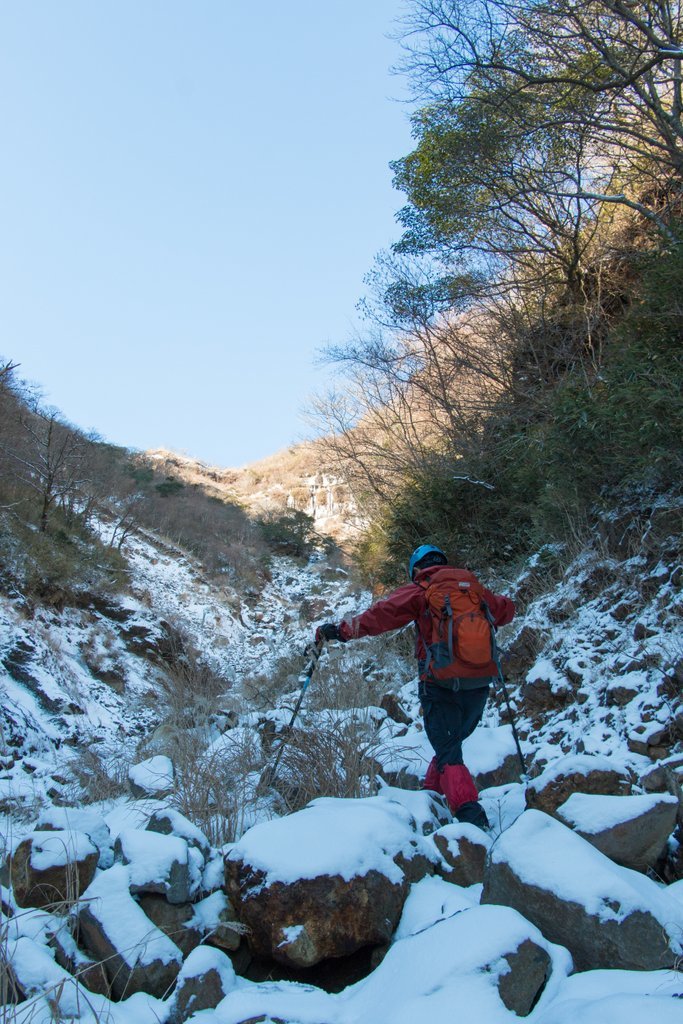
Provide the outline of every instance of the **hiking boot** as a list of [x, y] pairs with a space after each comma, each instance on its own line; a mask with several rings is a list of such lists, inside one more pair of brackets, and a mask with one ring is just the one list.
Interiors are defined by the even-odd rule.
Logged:
[[459, 822], [472, 824], [482, 829], [488, 829], [490, 824], [483, 808], [478, 801], [470, 801], [461, 805], [456, 812], [455, 816]]

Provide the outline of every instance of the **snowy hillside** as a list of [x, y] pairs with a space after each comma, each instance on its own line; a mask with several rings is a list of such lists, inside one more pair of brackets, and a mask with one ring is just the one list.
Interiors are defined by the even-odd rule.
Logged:
[[604, 537], [581, 550], [543, 549], [507, 588], [518, 601], [518, 618], [501, 635], [511, 702], [531, 780], [522, 779], [505, 701], [497, 694], [464, 751], [492, 825], [490, 832], [454, 822], [442, 797], [417, 791], [431, 752], [421, 723], [408, 635], [330, 646], [321, 658], [274, 780], [264, 769], [273, 762], [300, 689], [304, 647], [317, 624], [363, 608], [370, 596], [351, 590], [346, 574], [317, 556], [306, 563], [275, 558], [263, 589], [241, 594], [212, 584], [194, 559], [148, 533], [133, 533], [125, 543], [131, 586], [121, 599], [86, 595], [78, 608], [29, 605], [18, 592], [0, 597], [4, 700], [1, 790], [6, 858], [1, 878], [4, 1019], [150, 1022], [194, 1019], [212, 1024], [451, 1021], [455, 1006], [466, 1005], [486, 1024], [525, 1018], [539, 1024], [683, 1021], [683, 982], [676, 968], [683, 953], [683, 865], [677, 835], [683, 766], [680, 507], [663, 502], [649, 511], [606, 520]]
[[294, 684], [305, 646], [313, 637], [312, 611], [320, 618], [349, 603], [346, 573], [314, 560], [306, 567], [287, 559], [273, 559], [268, 583], [242, 597], [229, 587], [220, 588], [208, 581], [200, 564], [185, 552], [154, 536], [137, 532], [126, 540], [124, 550], [130, 571], [130, 586], [125, 596], [114, 598], [84, 593], [78, 607], [57, 608], [28, 602], [20, 594], [0, 595], [0, 679], [3, 690], [2, 727], [4, 770], [0, 779], [2, 810], [32, 812], [51, 800], [78, 796], [69, 766], [78, 765], [83, 750], [102, 759], [104, 767], [115, 756], [117, 776], [134, 759], [137, 745], [150, 739], [169, 714], [204, 696], [214, 701], [213, 713], [245, 706], [238, 684], [247, 678], [272, 674], [274, 668], [291, 659]]

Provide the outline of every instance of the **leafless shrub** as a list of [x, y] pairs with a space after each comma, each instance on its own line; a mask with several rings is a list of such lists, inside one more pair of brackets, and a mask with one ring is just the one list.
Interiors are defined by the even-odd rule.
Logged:
[[292, 652], [279, 657], [267, 673], [249, 674], [242, 678], [241, 685], [242, 692], [248, 705], [258, 711], [271, 710], [278, 706], [281, 697], [297, 688], [300, 675], [304, 669], [306, 663], [305, 656], [298, 652]]
[[329, 646], [326, 654], [320, 661], [309, 692], [308, 707], [319, 709], [345, 709], [378, 705], [383, 694], [396, 689], [410, 680], [415, 673], [412, 648], [414, 642], [411, 634], [406, 648], [406, 636], [380, 636], [369, 639], [361, 644], [353, 643], [345, 647]]
[[219, 699], [230, 686], [230, 681], [216, 674], [200, 653], [177, 628], [171, 628], [164, 645], [165, 665], [159, 676], [159, 686], [166, 703], [164, 721], [177, 727], [190, 728], [203, 725], [216, 710]]
[[114, 751], [110, 750], [100, 751], [95, 745], [85, 742], [88, 744], [79, 749], [78, 757], [73, 758], [70, 765], [72, 774], [80, 789], [80, 793], [73, 795], [75, 800], [82, 800], [85, 793], [86, 802], [96, 802], [119, 797], [127, 793], [127, 778], [129, 763], [128, 758], [122, 757], [121, 750]]
[[181, 733], [174, 749], [175, 789], [171, 799], [177, 809], [204, 831], [212, 845], [220, 846], [239, 837], [250, 823], [251, 813], [257, 800], [256, 785], [264, 761], [258, 737], [252, 730], [233, 729], [207, 747], [198, 745], [196, 737], [187, 732]]
[[284, 749], [275, 786], [289, 812], [299, 809], [316, 797], [325, 796], [346, 798], [370, 796], [376, 792], [378, 766], [376, 758], [379, 752], [374, 725], [362, 711], [352, 717], [331, 715], [324, 720], [317, 719], [315, 727], [294, 731]]

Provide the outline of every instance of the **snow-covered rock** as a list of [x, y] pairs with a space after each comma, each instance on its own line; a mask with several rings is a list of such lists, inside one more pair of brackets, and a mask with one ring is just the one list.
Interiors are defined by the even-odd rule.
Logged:
[[[448, 917], [394, 942], [379, 966], [368, 977], [334, 996], [308, 985], [239, 983], [212, 1013], [205, 1014], [205, 1024], [218, 1024], [275, 1019], [304, 1022], [335, 1021], [341, 1024], [413, 1024], [417, 1021], [448, 1021], [471, 1015], [488, 1024], [509, 1024], [514, 1015], [525, 1015], [538, 1000], [539, 1010], [556, 993], [572, 965], [567, 951], [547, 942], [536, 927], [508, 907], [471, 907], [455, 911]], [[440, 880], [426, 879], [415, 888], [431, 883], [463, 893]]]
[[463, 823], [454, 823], [443, 827], [433, 834], [433, 839], [444, 861], [444, 867], [438, 869], [441, 876], [450, 882], [465, 887], [481, 883], [484, 876], [485, 863], [492, 841], [488, 835], [474, 825]]
[[89, 992], [106, 997], [110, 996], [110, 987], [104, 965], [95, 961], [84, 953], [78, 946], [66, 923], [56, 931], [48, 936], [49, 945], [54, 952], [55, 960], [57, 964], [78, 980]]
[[510, 725], [481, 726], [463, 742], [463, 758], [473, 777], [476, 785], [479, 790], [503, 785], [518, 781], [520, 777], [521, 767], [515, 743], [512, 729]]
[[679, 972], [663, 971], [641, 971], [593, 970], [572, 975], [564, 981], [555, 995], [535, 1019], [535, 1024], [602, 1024], [608, 1021], [618, 1021], [622, 1024], [680, 1024], [683, 1019], [683, 980]]
[[209, 841], [202, 831], [180, 812], [171, 808], [165, 808], [153, 812], [146, 827], [148, 831], [180, 837], [186, 841], [188, 846], [198, 849], [206, 859], [209, 855], [211, 847]]
[[15, 899], [19, 907], [42, 907], [75, 902], [90, 884], [95, 874], [99, 857], [99, 850], [85, 833], [75, 830], [55, 832], [32, 832], [20, 842], [11, 857], [9, 871]]
[[678, 799], [671, 795], [608, 796], [575, 793], [557, 809], [557, 817], [617, 864], [643, 872], [653, 867], [662, 854], [675, 826], [678, 807]]
[[[2, 989], [7, 987], [11, 1002], [21, 1003], [26, 999], [36, 1000], [29, 1008], [39, 1020], [50, 1020], [49, 1016], [38, 1016], [41, 1009], [48, 1009], [47, 1001], [40, 1007], [41, 995], [48, 993], [52, 996], [52, 1018], [73, 1019], [74, 1010], [78, 1000], [77, 983], [66, 970], [58, 965], [45, 947], [27, 936], [21, 936], [17, 939], [7, 941], [3, 950], [3, 969], [8, 971], [8, 982]], [[17, 1010], [9, 1019], [22, 1019]], [[25, 1020], [30, 1021], [31, 1017], [27, 1014]]]
[[84, 946], [94, 959], [104, 963], [111, 986], [113, 997], [119, 1000], [136, 992], [144, 992], [162, 998], [174, 984], [182, 962], [182, 953], [176, 944], [153, 924], [130, 894], [129, 868], [119, 864], [99, 874], [84, 894], [78, 913], [78, 927]]
[[531, 810], [525, 812], [498, 840], [492, 848], [484, 879], [483, 902], [515, 907], [542, 930], [551, 941], [560, 942], [569, 948], [579, 971], [596, 967], [650, 970], [673, 966], [683, 952], [683, 907], [676, 905], [656, 883], [637, 872], [618, 866], [560, 822], [541, 812]]
[[86, 807], [52, 806], [42, 811], [34, 827], [34, 831], [64, 831], [77, 830], [86, 834], [99, 850], [99, 857], [98, 866], [104, 870], [113, 864], [113, 851], [110, 831], [103, 817], [96, 810]]
[[395, 943], [377, 970], [356, 987], [349, 1000], [359, 1012], [357, 1020], [370, 1021], [369, 1006], [373, 1003], [377, 1021], [442, 1020], [450, 1004], [450, 1016], [455, 1006], [474, 1006], [480, 1020], [504, 1020], [503, 1007], [520, 1016], [526, 1016], [542, 992], [552, 972], [553, 959], [561, 974], [569, 968], [568, 958], [563, 951], [552, 948], [539, 931], [517, 914], [504, 907], [475, 907], [467, 909], [419, 934]]
[[135, 829], [124, 829], [115, 840], [115, 859], [129, 866], [130, 890], [133, 894], [148, 893], [160, 893], [172, 904], [189, 903], [191, 890], [188, 846], [185, 840], [176, 836]]
[[128, 775], [128, 780], [132, 795], [137, 798], [149, 796], [159, 798], [169, 795], [173, 791], [175, 774], [173, 764], [169, 757], [162, 755], [157, 755], [131, 766]]
[[187, 956], [203, 940], [203, 930], [197, 924], [194, 905], [189, 903], [179, 904], [170, 904], [164, 896], [150, 893], [138, 896], [137, 903], [152, 923], [173, 941], [181, 951], [183, 956]]
[[181, 969], [171, 1003], [167, 1024], [182, 1024], [194, 1014], [203, 1010], [215, 1008], [235, 985], [235, 973], [230, 959], [219, 950], [208, 947], [199, 947], [190, 954]]
[[450, 883], [439, 876], [426, 876], [419, 882], [412, 885], [404, 906], [400, 921], [394, 935], [394, 942], [422, 932], [439, 922], [450, 918], [464, 910], [479, 905], [481, 893], [481, 885], [465, 888]]
[[237, 922], [234, 908], [223, 891], [217, 891], [194, 905], [193, 925], [200, 930], [203, 936], [203, 941], [210, 945], [226, 951], [235, 952], [241, 944], [245, 929]]
[[632, 791], [629, 777], [620, 764], [615, 764], [613, 760], [604, 756], [582, 755], [569, 755], [555, 761], [539, 776], [529, 783], [526, 793], [527, 806], [552, 815], [574, 792], [607, 795], [627, 795]]
[[[377, 797], [360, 800], [318, 799], [296, 814], [255, 826], [229, 851], [226, 860], [226, 885], [241, 922], [248, 927], [248, 942], [254, 954], [297, 967], [308, 967], [327, 958], [349, 955], [364, 946], [387, 944], [399, 919], [410, 882], [432, 870], [439, 857], [424, 836], [425, 822], [419, 822], [406, 805], [406, 794], [394, 797], [395, 790], [387, 789]], [[409, 794], [417, 810], [431, 805], [427, 794]]]

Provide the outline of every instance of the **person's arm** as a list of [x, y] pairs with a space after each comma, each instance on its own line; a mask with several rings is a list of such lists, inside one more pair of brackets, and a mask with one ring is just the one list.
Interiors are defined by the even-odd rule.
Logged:
[[511, 622], [515, 614], [515, 606], [512, 600], [502, 595], [498, 595], [485, 588], [484, 591], [484, 599], [493, 619], [494, 625], [498, 627], [504, 626]]
[[373, 636], [399, 628], [416, 619], [421, 610], [423, 599], [421, 590], [415, 584], [411, 583], [399, 588], [383, 599], [378, 601], [365, 611], [350, 620], [343, 620], [339, 626], [340, 637], [344, 641], [369, 636]]

